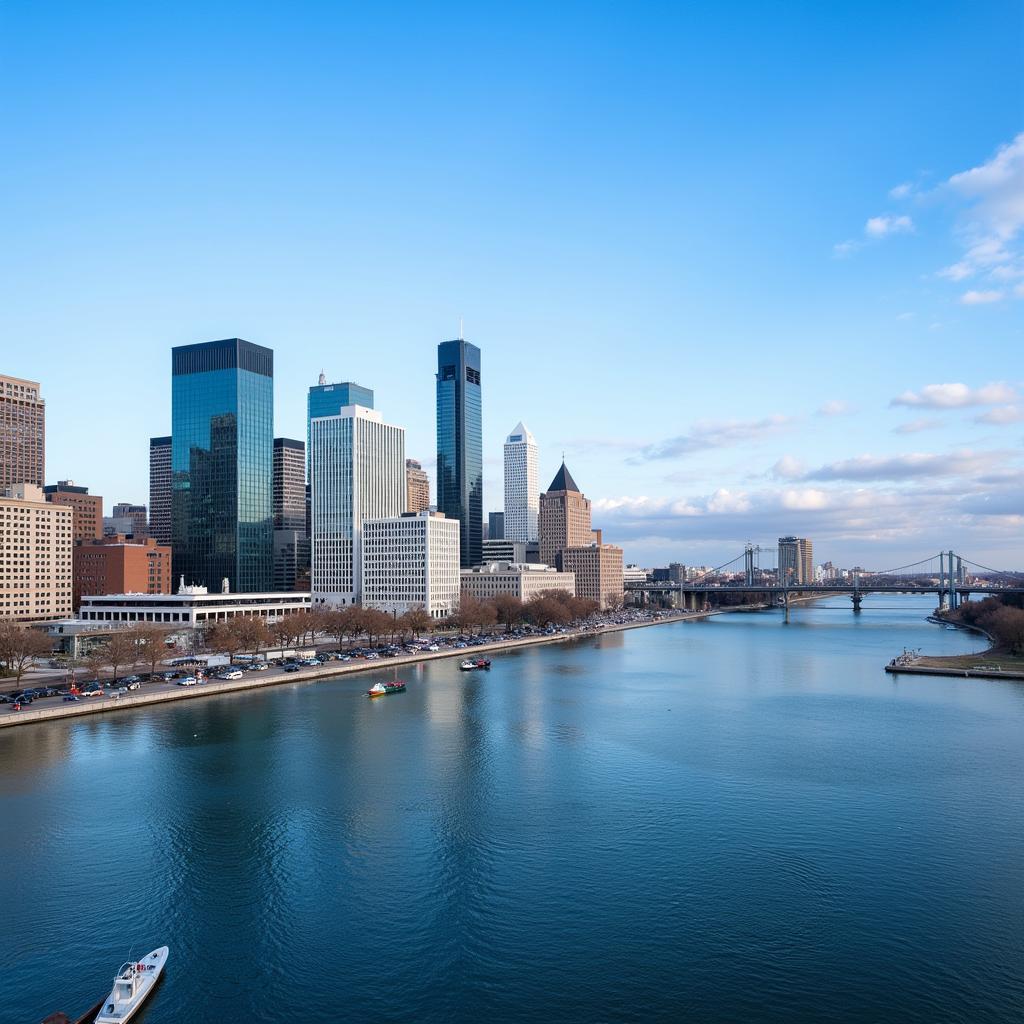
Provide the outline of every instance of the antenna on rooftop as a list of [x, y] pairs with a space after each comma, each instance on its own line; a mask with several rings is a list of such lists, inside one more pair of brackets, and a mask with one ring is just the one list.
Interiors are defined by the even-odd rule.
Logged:
[[319, 376], [319, 386], [323, 386], [327, 384], [325, 373], [322, 369]]
[[459, 339], [460, 341], [464, 340], [463, 329], [463, 317], [460, 316], [459, 321]]

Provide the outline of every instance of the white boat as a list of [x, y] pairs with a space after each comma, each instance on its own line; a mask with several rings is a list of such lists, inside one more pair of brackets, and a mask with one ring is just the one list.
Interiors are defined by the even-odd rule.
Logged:
[[166, 945], [153, 951], [142, 960], [125, 963], [117, 973], [111, 994], [104, 1002], [99, 1014], [95, 1018], [95, 1024], [122, 1024], [132, 1018], [155, 988], [166, 963], [169, 951]]

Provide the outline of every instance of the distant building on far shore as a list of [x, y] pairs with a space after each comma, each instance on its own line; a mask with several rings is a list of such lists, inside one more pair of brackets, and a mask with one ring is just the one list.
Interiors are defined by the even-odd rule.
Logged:
[[778, 575], [780, 584], [796, 584], [813, 583], [815, 579], [812, 540], [789, 536], [778, 538]]

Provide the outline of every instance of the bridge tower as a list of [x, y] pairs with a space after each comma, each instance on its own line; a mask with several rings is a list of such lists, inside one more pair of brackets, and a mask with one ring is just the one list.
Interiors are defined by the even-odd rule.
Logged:
[[859, 572], [854, 571], [854, 589], [851, 598], [854, 613], [860, 613], [861, 609], [862, 596], [859, 585]]
[[745, 548], [744, 554], [745, 566], [745, 582], [748, 587], [753, 585], [754, 581], [755, 559], [755, 550], [752, 544], [748, 542]]

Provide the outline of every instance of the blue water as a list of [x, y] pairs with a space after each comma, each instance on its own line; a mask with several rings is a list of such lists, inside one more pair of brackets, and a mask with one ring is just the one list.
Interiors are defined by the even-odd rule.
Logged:
[[1019, 1020], [1024, 1011], [1024, 683], [886, 676], [882, 665], [906, 645], [946, 654], [977, 649], [978, 640], [925, 623], [932, 600], [872, 596], [858, 618], [843, 598], [799, 609], [788, 627], [773, 613], [727, 615], [704, 623], [666, 625], [496, 657], [490, 674], [461, 674], [452, 660], [404, 670], [409, 692], [372, 702], [362, 695], [379, 673], [0, 732], [0, 860], [5, 878], [0, 926], [0, 1021], [34, 1022], [56, 1008], [78, 1013], [106, 992], [121, 960], [167, 942], [172, 949], [167, 974], [141, 1022], [511, 1021], [978, 1022]]

